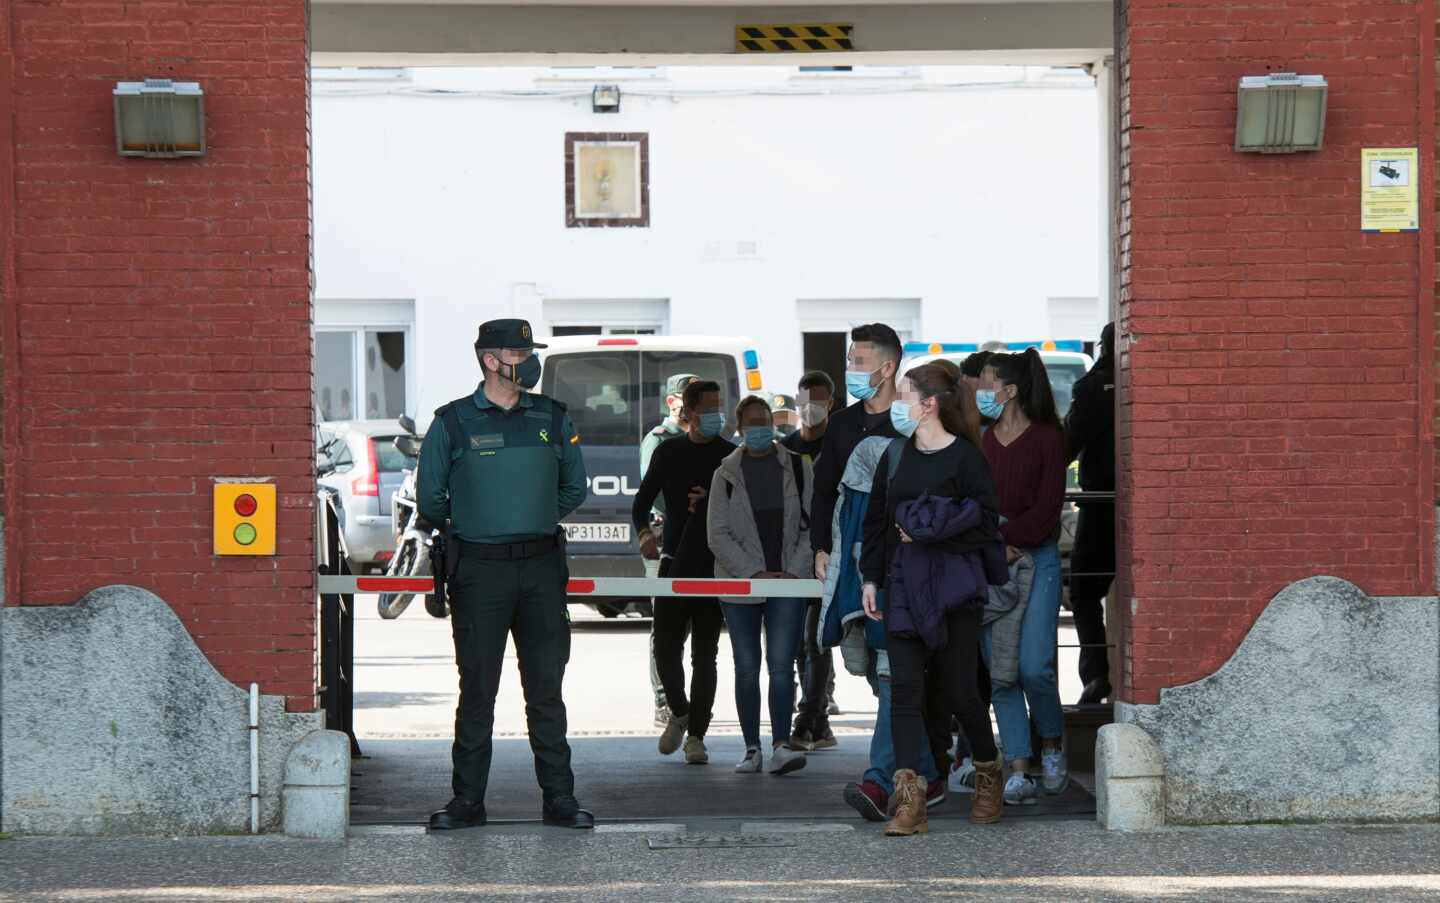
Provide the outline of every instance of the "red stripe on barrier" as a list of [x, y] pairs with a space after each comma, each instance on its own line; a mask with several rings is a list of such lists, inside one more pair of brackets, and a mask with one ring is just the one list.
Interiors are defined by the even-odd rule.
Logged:
[[596, 588], [596, 584], [594, 580], [590, 579], [569, 579], [567, 586], [567, 593], [575, 595], [590, 594], [594, 592]]
[[393, 593], [398, 592], [429, 593], [434, 591], [434, 578], [369, 577], [358, 577], [356, 583], [358, 592], [382, 592]]
[[744, 595], [750, 593], [750, 581], [726, 581], [718, 580], [698, 581], [680, 580], [672, 580], [672, 591], [678, 594], [703, 595], [709, 596], [732, 595]]

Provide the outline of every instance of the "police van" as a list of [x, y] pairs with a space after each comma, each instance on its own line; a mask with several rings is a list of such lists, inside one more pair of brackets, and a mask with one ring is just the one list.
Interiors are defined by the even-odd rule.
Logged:
[[[718, 383], [722, 389], [721, 409], [727, 416], [726, 436], [735, 430], [730, 413], [743, 395], [764, 392], [759, 357], [753, 341], [745, 337], [659, 336], [570, 336], [544, 340], [551, 346], [541, 354], [544, 366], [540, 391], [564, 403], [579, 436], [585, 462], [589, 492], [585, 503], [565, 520], [572, 577], [644, 577], [645, 572], [631, 521], [631, 508], [641, 482], [639, 449], [642, 439], [668, 415], [663, 391], [667, 380], [675, 374], [692, 374]], [[612, 599], [590, 603], [605, 616], [613, 617], [635, 603], [643, 613], [648, 600]]]

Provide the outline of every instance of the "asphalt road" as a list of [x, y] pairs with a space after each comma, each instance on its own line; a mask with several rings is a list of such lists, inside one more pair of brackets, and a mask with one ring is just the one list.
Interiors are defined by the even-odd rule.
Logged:
[[[836, 697], [843, 714], [831, 717], [839, 747], [809, 755], [806, 768], [789, 776], [735, 775], [731, 768], [744, 754], [733, 695], [733, 662], [727, 638], [722, 638], [715, 720], [707, 739], [712, 762], [706, 767], [686, 766], [679, 756], [662, 757], [657, 750], [648, 668], [648, 621], [630, 618], [608, 619], [579, 606], [573, 608], [572, 657], [565, 682], [577, 793], [585, 805], [607, 820], [653, 821], [725, 818], [857, 820], [842, 798], [845, 783], [860, 779], [868, 765], [868, 748], [875, 718], [875, 701], [864, 678], [837, 674]], [[355, 761], [351, 820], [356, 824], [420, 824], [449, 797], [450, 745], [456, 697], [456, 680], [449, 623], [429, 617], [417, 603], [395, 622], [378, 619], [373, 597], [361, 597], [357, 606], [355, 728], [363, 756]], [[534, 821], [541, 805], [526, 735], [521, 687], [513, 661], [507, 664], [497, 705], [494, 754], [486, 802], [492, 821]], [[1068, 794], [1013, 813], [1022, 818], [1093, 818], [1094, 800], [1079, 786]], [[1064, 687], [1072, 700], [1081, 691], [1074, 672], [1074, 650], [1063, 650], [1062, 667], [1073, 673]], [[938, 819], [964, 818], [969, 802], [957, 799], [933, 812]], [[768, 718], [762, 725], [762, 737], [769, 737]]]

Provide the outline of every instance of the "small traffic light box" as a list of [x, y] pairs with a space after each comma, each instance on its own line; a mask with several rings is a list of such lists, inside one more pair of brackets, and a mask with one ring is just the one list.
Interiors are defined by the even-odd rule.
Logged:
[[274, 483], [221, 483], [214, 484], [214, 553], [218, 556], [273, 556], [276, 550], [277, 495]]

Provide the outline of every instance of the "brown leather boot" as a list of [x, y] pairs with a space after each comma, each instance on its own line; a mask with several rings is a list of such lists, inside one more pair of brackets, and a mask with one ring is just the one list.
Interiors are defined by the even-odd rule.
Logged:
[[926, 783], [914, 771], [906, 769], [897, 772], [894, 776], [894, 790], [891, 798], [892, 818], [887, 824], [884, 832], [886, 836], [907, 836], [928, 833], [928, 812], [926, 804]]
[[998, 759], [989, 763], [975, 762], [975, 789], [969, 821], [973, 824], [992, 824], [1000, 821], [1003, 809], [1003, 773], [1001, 761]]

